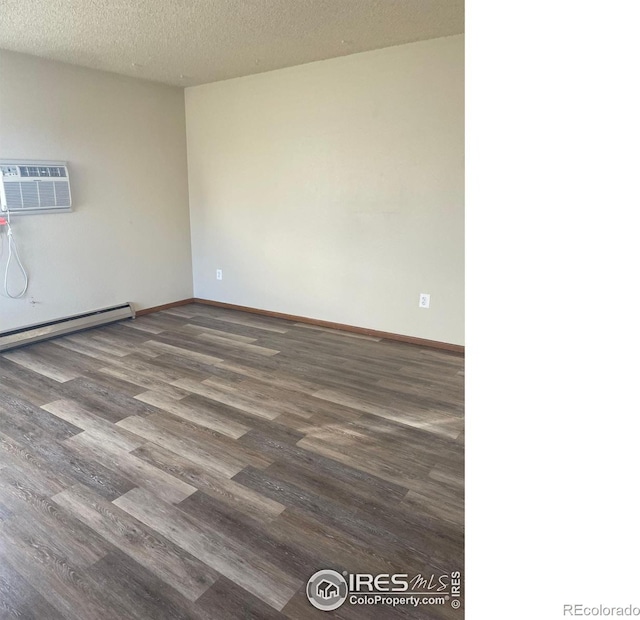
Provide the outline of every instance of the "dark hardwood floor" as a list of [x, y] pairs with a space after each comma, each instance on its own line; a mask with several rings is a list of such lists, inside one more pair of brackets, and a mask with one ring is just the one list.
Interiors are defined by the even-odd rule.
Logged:
[[429, 618], [463, 618], [463, 610], [447, 605], [403, 606], [357, 606], [348, 603], [328, 614], [312, 607], [305, 595], [306, 580], [318, 570], [439, 575], [463, 570], [464, 531], [463, 358], [451, 353], [196, 304], [192, 304], [6, 352], [0, 358], [0, 618], [64, 619], [186, 619]]

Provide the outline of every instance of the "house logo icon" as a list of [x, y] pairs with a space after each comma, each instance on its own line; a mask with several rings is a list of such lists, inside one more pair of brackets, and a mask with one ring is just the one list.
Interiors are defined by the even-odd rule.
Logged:
[[317, 572], [308, 580], [306, 592], [309, 600], [312, 605], [317, 608], [324, 611], [331, 611], [336, 609], [342, 605], [347, 597], [348, 591], [347, 582], [341, 574], [333, 570], [326, 569]]

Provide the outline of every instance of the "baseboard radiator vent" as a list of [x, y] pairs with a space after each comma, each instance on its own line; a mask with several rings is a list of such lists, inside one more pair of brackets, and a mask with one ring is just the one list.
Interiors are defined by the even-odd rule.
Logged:
[[119, 305], [86, 313], [8, 331], [0, 332], [0, 352], [44, 340], [129, 318], [135, 318], [135, 312], [130, 302]]

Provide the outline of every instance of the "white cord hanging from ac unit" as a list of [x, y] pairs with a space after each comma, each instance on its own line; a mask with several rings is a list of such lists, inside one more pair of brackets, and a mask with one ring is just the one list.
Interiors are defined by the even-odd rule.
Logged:
[[[17, 299], [21, 298], [25, 295], [28, 288], [28, 276], [24, 267], [21, 262], [16, 244], [11, 227], [10, 212], [6, 211], [6, 221], [8, 244], [8, 256], [4, 276], [4, 292], [6, 296], [13, 299]], [[24, 279], [24, 286], [21, 292], [16, 295], [10, 294], [8, 285], [9, 271], [13, 257], [15, 259], [16, 263], [20, 270]]]

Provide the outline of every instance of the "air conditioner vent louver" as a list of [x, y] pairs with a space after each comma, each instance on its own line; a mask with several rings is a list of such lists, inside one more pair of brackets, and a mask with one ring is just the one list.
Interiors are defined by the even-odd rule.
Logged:
[[2, 210], [17, 214], [27, 214], [61, 212], [71, 211], [71, 197], [68, 172], [66, 162], [5, 160], [0, 162], [0, 194]]

